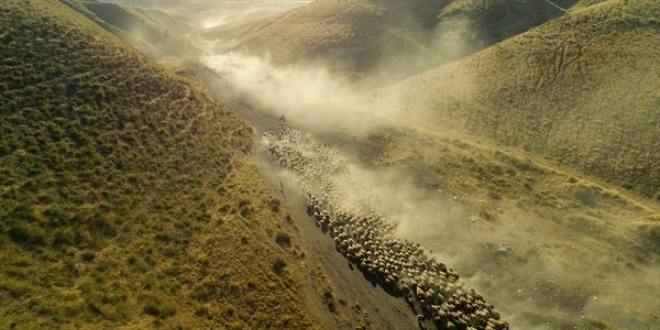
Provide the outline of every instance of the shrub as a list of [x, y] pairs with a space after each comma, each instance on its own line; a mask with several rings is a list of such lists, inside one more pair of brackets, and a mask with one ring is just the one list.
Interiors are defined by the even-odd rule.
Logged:
[[7, 290], [12, 298], [16, 299], [29, 294], [31, 290], [31, 286], [29, 282], [25, 282], [11, 279], [13, 280], [6, 280], [6, 283], [0, 284], [0, 290]]
[[228, 325], [228, 329], [233, 330], [241, 330], [243, 329], [243, 325], [241, 321], [239, 320], [237, 320], [232, 322]]
[[60, 247], [64, 246], [71, 245], [74, 243], [75, 238], [75, 234], [71, 228], [64, 228], [56, 230], [53, 236], [53, 240], [52, 245], [56, 247]]
[[280, 232], [276, 235], [275, 240], [275, 242], [279, 245], [283, 247], [290, 247], [291, 243], [291, 240], [289, 235], [285, 233], [281, 232]]
[[271, 209], [272, 212], [277, 213], [279, 212], [281, 208], [281, 204], [280, 200], [276, 198], [272, 198], [269, 202]]
[[9, 235], [12, 241], [18, 244], [25, 246], [45, 246], [47, 241], [45, 232], [42, 228], [28, 224], [14, 224], [9, 230]]
[[172, 316], [176, 314], [176, 308], [171, 304], [164, 303], [154, 298], [149, 298], [143, 307], [143, 311], [145, 314], [161, 318], [166, 318]]
[[81, 256], [81, 260], [85, 262], [90, 262], [94, 260], [95, 256], [94, 252], [90, 251], [84, 251]]
[[200, 317], [208, 317], [211, 315], [208, 307], [204, 305], [200, 305], [196, 307], [195, 312], [195, 316]]
[[226, 317], [230, 317], [234, 316], [235, 312], [236, 311], [235, 306], [230, 303], [226, 303], [222, 308], [222, 314], [226, 316]]
[[580, 186], [575, 189], [574, 195], [575, 199], [576, 199], [582, 203], [587, 206], [592, 206], [590, 207], [596, 206], [597, 202], [597, 193], [592, 189], [588, 187], [584, 186]]
[[199, 286], [201, 287], [198, 287], [193, 291], [192, 296], [197, 300], [201, 302], [205, 302], [209, 300], [211, 296], [211, 292], [204, 286]]
[[145, 304], [143, 308], [143, 312], [148, 315], [156, 316], [156, 317], [160, 315], [160, 311], [159, 307], [156, 302], [152, 301], [150, 301]]
[[280, 276], [284, 274], [285, 268], [287, 264], [286, 263], [281, 257], [277, 257], [274, 262], [272, 268], [273, 272], [278, 275]]

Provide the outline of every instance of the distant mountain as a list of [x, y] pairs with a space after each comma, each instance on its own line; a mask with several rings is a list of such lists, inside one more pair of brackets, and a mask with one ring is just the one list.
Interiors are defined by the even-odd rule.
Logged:
[[182, 80], [159, 66], [89, 20], [59, 2], [50, 0], [10, 0], [0, 2], [0, 139], [0, 265], [0, 329], [158, 328], [271, 329], [306, 329], [314, 326], [293, 288], [300, 283], [293, 264], [299, 261], [299, 250], [276, 244], [274, 236], [285, 237], [295, 247], [296, 239], [290, 227], [281, 226], [286, 217], [278, 201], [243, 154], [252, 152], [253, 130], [237, 116]]
[[257, 31], [236, 49], [241, 52], [263, 55], [268, 53], [276, 63], [315, 62], [328, 66], [337, 72], [356, 77], [363, 77], [368, 74], [381, 73], [380, 79], [396, 79], [434, 66], [476, 51], [563, 14], [561, 8], [546, 1], [524, 0], [490, 1], [436, 0], [429, 1], [359, 0], [317, 0], [288, 14]]
[[442, 9], [438, 17], [438, 23], [437, 30], [439, 35], [436, 44], [450, 44], [458, 42], [464, 45], [465, 50], [470, 52], [479, 50], [510, 37], [526, 31], [530, 28], [541, 24], [561, 15], [577, 1], [575, 0], [563, 0], [559, 5], [550, 1], [528, 0], [487, 0], [483, 1], [461, 0], [456, 0]]
[[[87, 10], [104, 22], [101, 26], [112, 26], [108, 30], [118, 35], [144, 53], [156, 59], [162, 60], [172, 56], [176, 57], [195, 56], [201, 53], [199, 49], [180, 36], [196, 28], [195, 23], [190, 18], [157, 10], [147, 9], [135, 9], [116, 4], [93, 1], [81, 2]], [[64, 0], [70, 2], [72, 0]], [[117, 29], [120, 33], [116, 33]]]
[[447, 1], [443, 0], [423, 1], [425, 10], [420, 10], [421, 1], [338, 0], [338, 1], [318, 0], [292, 11], [280, 19], [264, 27], [249, 38], [237, 48], [238, 51], [262, 55], [267, 53], [277, 63], [290, 63], [311, 61], [329, 66], [340, 72], [359, 75], [377, 69], [384, 56], [402, 56], [406, 54], [423, 54], [424, 60], [428, 60], [433, 57], [428, 43], [435, 18]]
[[555, 20], [493, 46], [463, 60], [438, 67], [385, 89], [382, 94], [398, 93], [406, 110], [406, 119], [418, 114], [420, 121], [439, 129], [456, 129], [475, 138], [487, 138], [508, 146], [514, 146], [635, 191], [643, 195], [660, 199], [660, 74], [660, 3], [640, 0], [611, 0], [588, 6], [584, 5]]

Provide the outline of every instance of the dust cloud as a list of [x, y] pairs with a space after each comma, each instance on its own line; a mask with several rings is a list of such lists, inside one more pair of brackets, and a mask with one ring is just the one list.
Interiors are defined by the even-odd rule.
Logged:
[[318, 132], [333, 131], [340, 127], [360, 125], [368, 125], [377, 118], [384, 118], [394, 115], [398, 107], [394, 98], [384, 102], [366, 99], [360, 92], [360, 87], [350, 82], [332, 77], [327, 69], [319, 66], [292, 66], [278, 67], [266, 58], [230, 53], [203, 57], [201, 61], [204, 65], [213, 70], [221, 77], [239, 98], [246, 101], [253, 107], [273, 115], [284, 116], [296, 125], [300, 125], [309, 131]]
[[[593, 278], [601, 265], [593, 261], [595, 252], [580, 246], [580, 242], [569, 244], [548, 237], [573, 235], [559, 223], [548, 225], [548, 221], [537, 214], [515, 208], [498, 210], [502, 221], [490, 222], [480, 216], [480, 196], [456, 195], [445, 189], [429, 189], [405, 174], [394, 169], [366, 166], [346, 151], [343, 156], [350, 160], [350, 178], [335, 178], [343, 201], [368, 201], [371, 207], [397, 226], [395, 233], [399, 238], [418, 243], [432, 256], [455, 270], [466, 284], [484, 295], [510, 322], [513, 329], [554, 329], [565, 326], [588, 329], [601, 325], [644, 329], [647, 323], [633, 320], [641, 313], [648, 313], [648, 307], [639, 309], [635, 306], [621, 307], [620, 297], [626, 293], [626, 301], [640, 300], [649, 303], [657, 303], [643, 297], [630, 297], [630, 292], [644, 292], [644, 285], [652, 286], [658, 269], [622, 270]], [[307, 131], [320, 134], [349, 134], [357, 130], [365, 130], [381, 124], [385, 118], [393, 122], [405, 113], [398, 102], [379, 103], [365, 98], [360, 88], [332, 77], [325, 68], [309, 66], [277, 67], [267, 59], [230, 54], [208, 56], [202, 60], [205, 66], [215, 71], [222, 80], [253, 107], [274, 116], [284, 115], [289, 121]], [[295, 186], [298, 179], [292, 173], [272, 168], [273, 174], [290, 187]], [[616, 278], [623, 273], [633, 282], [622, 282]], [[339, 151], [349, 150], [350, 146], [334, 145]], [[356, 190], [355, 181], [363, 182]], [[344, 143], [351, 140], [344, 138], [337, 138]], [[567, 256], [562, 251], [571, 251]]]
[[[426, 251], [461, 274], [463, 268], [472, 270], [471, 277], [464, 277], [465, 284], [480, 289], [486, 298], [496, 295], [503, 298], [495, 304], [500, 311], [505, 311], [507, 292], [506, 279], [498, 280], [477, 271], [487, 245], [494, 251], [505, 249], [509, 232], [506, 227], [492, 229], [487, 233], [472, 226], [475, 221], [482, 221], [465, 203], [468, 196], [457, 196], [448, 191], [427, 189], [417, 185], [399, 171], [393, 169], [366, 167], [348, 153], [344, 157], [351, 160], [349, 167], [350, 176], [332, 178], [339, 188], [344, 208], [368, 205], [397, 226], [396, 234], [399, 238], [422, 244]], [[359, 86], [333, 78], [326, 69], [316, 66], [297, 66], [277, 67], [270, 60], [231, 53], [207, 56], [201, 60], [205, 66], [215, 71], [221, 80], [252, 107], [274, 116], [284, 115], [291, 123], [307, 131], [320, 134], [345, 134], [359, 130], [365, 130], [402, 115], [401, 106], [391, 96], [386, 103], [365, 99]], [[299, 179], [291, 172], [270, 166], [259, 166], [270, 169], [270, 176], [276, 177], [276, 181], [284, 182], [289, 192], [296, 191], [302, 196], [302, 192], [297, 188]], [[489, 277], [489, 286], [481, 285], [481, 279]], [[336, 145], [340, 152], [344, 146]], [[510, 318], [511, 313], [506, 313], [505, 317]]]
[[[493, 222], [480, 217], [480, 196], [457, 195], [446, 189], [431, 189], [421, 186], [405, 173], [392, 169], [367, 166], [347, 152], [349, 145], [334, 145], [350, 162], [350, 178], [335, 178], [343, 201], [367, 200], [374, 209], [397, 226], [395, 233], [401, 239], [418, 243], [432, 256], [455, 270], [466, 284], [479, 292], [509, 320], [513, 329], [550, 329], [565, 328], [580, 329], [609, 328], [652, 329], [647, 323], [638, 320], [640, 315], [649, 313], [649, 306], [660, 305], [657, 297], [645, 297], [644, 292], [656, 292], [658, 268], [620, 269], [597, 276], [602, 266], [594, 261], [596, 252], [587, 250], [579, 241], [569, 242], [560, 236], [579, 238], [559, 223], [550, 224], [538, 214], [512, 206], [498, 210], [501, 221]], [[405, 74], [405, 62], [384, 61], [381, 69], [360, 83], [350, 82], [334, 77], [328, 68], [312, 65], [276, 66], [268, 57], [262, 58], [234, 53], [204, 56], [200, 63], [215, 72], [225, 88], [231, 89], [231, 98], [240, 100], [252, 108], [275, 117], [284, 116], [294, 125], [311, 133], [346, 135], [376, 127], [385, 123], [395, 125], [410, 124], [409, 109], [405, 96], [392, 89], [385, 89], [391, 94], [381, 98], [374, 98], [364, 91], [371, 85], [383, 85], [388, 77]], [[296, 190], [298, 178], [290, 172], [271, 167], [271, 175], [286, 183], [289, 191]], [[466, 51], [458, 38], [449, 42], [450, 36], [438, 36], [437, 43], [447, 42], [448, 57]], [[455, 96], [470, 89], [466, 84], [452, 85], [460, 89]], [[622, 305], [621, 300], [640, 302], [633, 305]], [[343, 137], [334, 140], [347, 144], [351, 140]], [[455, 90], [448, 86], [442, 92], [451, 93]], [[363, 182], [356, 190], [355, 181]]]
[[[419, 43], [412, 41], [407, 50], [400, 50], [402, 44], [394, 38], [379, 40], [382, 45], [378, 55], [378, 59], [373, 69], [359, 81], [363, 88], [383, 88], [407, 78], [438, 66], [449, 63], [483, 48], [486, 44], [477, 38], [478, 33], [473, 26], [473, 22], [464, 18], [455, 17], [443, 20], [433, 28], [429, 29], [418, 28], [413, 34], [422, 37]], [[468, 42], [466, 38], [472, 39]]]
[[[396, 225], [395, 234], [398, 238], [421, 244], [427, 254], [444, 263], [462, 276], [462, 282], [485, 296], [488, 302], [493, 303], [506, 319], [512, 322], [512, 329], [552, 329], [544, 325], [551, 313], [532, 299], [542, 300], [543, 295], [554, 294], [557, 304], [563, 304], [561, 293], [551, 292], [556, 283], [554, 272], [540, 262], [519, 263], [515, 260], [518, 247], [512, 243], [516, 236], [527, 235], [531, 239], [538, 240], [517, 228], [503, 224], [492, 224], [488, 226], [480, 226], [485, 222], [468, 203], [472, 196], [459, 196], [443, 190], [431, 190], [421, 187], [398, 171], [387, 168], [372, 168], [353, 162], [348, 165], [348, 174], [334, 175], [331, 179], [338, 189], [341, 209], [348, 210], [357, 209], [366, 212], [373, 210], [383, 215], [386, 220]], [[302, 198], [303, 193], [300, 189], [299, 178], [291, 171], [283, 170], [271, 164], [259, 168], [270, 167], [271, 175], [276, 177], [275, 181], [285, 182], [288, 188], [287, 198]], [[564, 319], [571, 318], [579, 321], [581, 316], [578, 312], [554, 311], [552, 317]]]
[[[551, 329], [561, 320], [573, 319], [572, 324], [583, 324], [581, 309], [571, 312], [560, 305], [567, 302], [566, 294], [557, 290], [557, 279], [562, 277], [559, 270], [550, 268], [538, 260], [522, 262], [518, 260], [520, 247], [514, 243], [523, 236], [530, 240], [538, 241], [543, 239], [521, 228], [503, 223], [492, 224], [481, 218], [470, 201], [478, 196], [456, 195], [449, 191], [431, 190], [421, 186], [393, 169], [369, 168], [354, 164], [349, 168], [352, 177], [363, 182], [362, 189], [343, 190], [343, 200], [365, 199], [372, 201], [374, 209], [382, 214], [388, 220], [396, 225], [395, 233], [398, 238], [421, 244], [427, 254], [444, 263], [458, 273], [465, 284], [485, 296], [488, 302], [493, 304], [511, 324], [512, 329]], [[554, 311], [543, 308], [553, 304]]]

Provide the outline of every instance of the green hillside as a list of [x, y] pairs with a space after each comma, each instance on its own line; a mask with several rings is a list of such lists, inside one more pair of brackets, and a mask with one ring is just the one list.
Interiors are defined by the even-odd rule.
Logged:
[[[270, 189], [259, 178], [255, 168], [247, 163], [244, 154], [252, 151], [252, 128], [182, 80], [164, 71], [104, 30], [58, 2], [50, 0], [8, 0], [0, 3], [0, 143], [0, 317], [1, 329], [159, 328], [166, 329], [299, 329], [313, 326], [295, 292], [300, 280], [292, 264], [303, 255], [286, 223], [286, 217]], [[291, 238], [290, 245], [277, 245], [275, 236]]]
[[456, 129], [476, 139], [486, 138], [503, 145], [513, 146], [530, 153], [542, 156], [553, 162], [578, 169], [582, 172], [619, 185], [645, 196], [660, 199], [660, 98], [658, 87], [660, 83], [660, 33], [660, 3], [651, 1], [610, 1], [574, 9], [570, 13], [523, 34], [489, 48], [462, 61], [438, 67], [394, 86], [383, 94], [396, 93], [404, 95], [402, 102], [411, 113], [418, 114], [421, 120], [438, 129]]

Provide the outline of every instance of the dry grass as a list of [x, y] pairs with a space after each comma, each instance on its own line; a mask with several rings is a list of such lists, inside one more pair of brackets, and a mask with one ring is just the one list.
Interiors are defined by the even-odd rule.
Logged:
[[194, 56], [201, 51], [183, 39], [178, 36], [184, 31], [176, 32], [178, 30], [187, 28], [181, 24], [172, 24], [183, 19], [177, 20], [161, 12], [126, 8], [117, 4], [97, 2], [84, 2], [85, 7], [101, 19], [111, 25], [124, 32], [121, 37], [144, 53], [160, 61], [164, 61], [174, 57]]
[[659, 42], [660, 4], [648, 1], [610, 1], [576, 10], [560, 18], [489, 48], [462, 61], [439, 67], [393, 87], [391, 93], [399, 92], [410, 113], [418, 115], [423, 123], [433, 122], [426, 127], [438, 130], [455, 129], [478, 138], [484, 138], [540, 156], [558, 164], [572, 167], [645, 196], [657, 199], [660, 187], [660, 143], [658, 138], [660, 123], [657, 87], [660, 83], [660, 55], [656, 46]]
[[458, 0], [452, 2], [442, 10], [439, 16], [438, 28], [441, 33], [442, 43], [459, 42], [474, 50], [478, 50], [489, 46], [560, 16], [565, 12], [561, 9], [571, 7], [576, 0], [561, 1], [559, 5], [547, 1], [525, 0], [497, 0], [480, 1]]
[[[252, 149], [252, 131], [247, 124], [181, 79], [171, 75], [77, 13], [53, 0], [13, 0], [0, 3], [0, 40], [0, 73], [4, 78], [0, 85], [0, 265], [0, 328], [33, 329], [114, 328], [196, 329], [201, 328], [256, 329], [308, 328], [313, 326], [295, 292], [300, 280], [295, 268], [288, 267], [302, 255], [296, 252], [297, 241], [290, 228], [279, 225], [287, 216], [273, 204], [275, 197], [243, 155]], [[292, 248], [276, 243], [277, 233], [288, 234]]]
[[377, 69], [385, 57], [421, 56], [419, 62], [425, 62], [434, 57], [429, 46], [431, 23], [445, 1], [405, 1], [373, 1], [369, 0], [349, 1], [322, 1], [313, 2], [290, 12], [283, 17], [254, 34], [238, 47], [239, 51], [259, 55], [268, 54], [278, 63], [312, 62], [325, 65], [336, 72], [356, 77]]
[[[464, 212], [449, 221], [469, 233], [466, 237], [482, 242], [506, 241], [513, 252], [501, 260], [489, 252], [470, 256], [474, 269], [467, 265], [462, 271], [469, 278], [472, 271], [502, 278], [510, 277], [515, 286], [530, 288], [539, 293], [529, 301], [534, 311], [527, 316], [525, 321], [545, 323], [552, 326], [572, 323], [566, 315], [589, 304], [589, 297], [597, 296], [606, 306], [605, 311], [632, 315], [641, 324], [658, 324], [651, 307], [654, 301], [645, 302], [645, 298], [625, 294], [607, 297], [611, 287], [624, 291], [628, 283], [654, 283], [656, 276], [646, 277], [646, 269], [657, 272], [660, 223], [657, 204], [593, 177], [585, 177], [573, 171], [524, 154], [511, 148], [505, 148], [448, 134], [397, 127], [378, 127], [350, 139], [367, 164], [384, 168], [393, 167], [402, 171], [418, 186], [427, 188], [428, 196], [439, 203], [445, 203]], [[615, 316], [590, 315], [591, 325], [585, 328], [598, 329], [597, 322], [622, 321]], [[432, 247], [444, 254], [461, 253], [451, 249], [451, 244], [440, 243]], [[515, 305], [516, 295], [507, 290], [499, 304]], [[658, 296], [652, 286], [645, 289], [649, 297]], [[550, 276], [555, 282], [544, 283], [543, 276]], [[431, 242], [444, 242], [441, 238], [432, 237]], [[625, 322], [614, 325], [620, 328]]]
[[[474, 215], [481, 220], [478, 225], [486, 229], [502, 221], [511, 221], [512, 216], [504, 210], [516, 209], [542, 219], [539, 225], [543, 226], [543, 222], [556, 222], [572, 231], [592, 238], [596, 241], [610, 243], [631, 259], [644, 263], [651, 262], [657, 259], [654, 240], [659, 223], [657, 217], [658, 203], [641, 198], [615, 185], [610, 184], [597, 177], [583, 175], [572, 170], [529, 155], [516, 149], [497, 146], [485, 141], [474, 141], [473, 137], [458, 137], [454, 132], [444, 133], [407, 128], [401, 125], [377, 127], [357, 135], [358, 140], [351, 140], [363, 162], [379, 167], [393, 166], [407, 172], [417, 185], [433, 191], [439, 191], [441, 196], [463, 200]], [[580, 219], [577, 223], [566, 219]]]
[[[474, 52], [564, 14], [560, 7], [545, 1], [525, 0], [491, 1], [436, 0], [432, 1], [380, 1], [370, 0], [348, 1], [327, 1], [319, 0], [293, 11], [249, 36], [237, 49], [242, 52], [261, 55], [268, 54], [279, 64], [309, 63], [322, 64], [337, 74], [355, 79], [368, 78], [365, 84], [382, 85]], [[560, 5], [570, 7], [576, 0], [561, 1]]]

